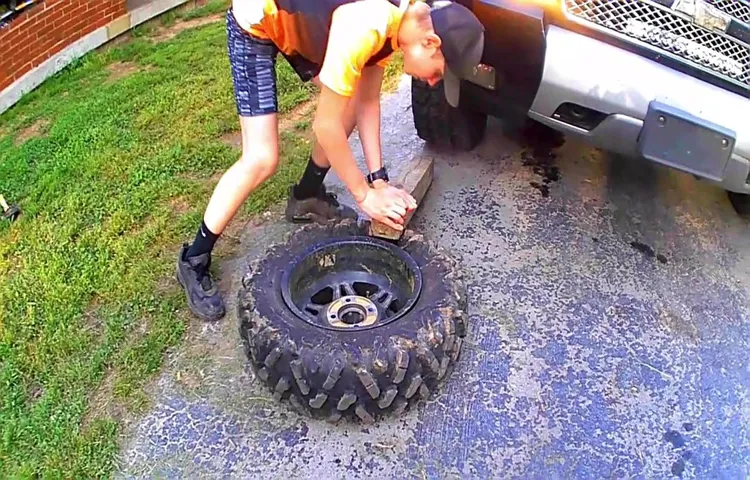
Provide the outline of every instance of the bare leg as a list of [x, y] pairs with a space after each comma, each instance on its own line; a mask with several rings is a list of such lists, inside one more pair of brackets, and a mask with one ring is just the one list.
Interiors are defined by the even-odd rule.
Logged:
[[255, 189], [275, 172], [278, 164], [278, 122], [276, 113], [257, 117], [240, 117], [242, 136], [242, 157], [226, 171], [215, 188], [204, 215], [204, 222], [209, 229], [217, 235], [221, 234], [243, 203]]
[[[344, 119], [344, 124], [348, 138], [356, 125], [356, 109], [357, 95], [355, 94], [349, 103], [345, 112]], [[330, 167], [330, 163], [324, 151], [315, 138], [312, 154], [313, 163], [319, 167], [324, 168]], [[321, 85], [317, 77], [312, 81], [319, 86]]]

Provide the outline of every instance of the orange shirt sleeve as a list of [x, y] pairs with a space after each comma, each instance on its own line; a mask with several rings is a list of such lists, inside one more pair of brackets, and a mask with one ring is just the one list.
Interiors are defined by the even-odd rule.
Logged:
[[383, 59], [377, 62], [377, 66], [384, 68], [387, 67], [391, 60], [393, 56], [393, 54], [391, 54], [389, 55]]
[[[397, 8], [386, 1], [361, 1], [343, 5], [335, 11], [332, 19], [327, 50], [319, 77], [322, 84], [342, 96], [350, 97], [354, 93], [357, 83], [368, 60], [382, 48], [387, 40], [387, 31], [394, 15], [393, 9]], [[377, 62], [379, 66], [387, 65], [389, 58]]]

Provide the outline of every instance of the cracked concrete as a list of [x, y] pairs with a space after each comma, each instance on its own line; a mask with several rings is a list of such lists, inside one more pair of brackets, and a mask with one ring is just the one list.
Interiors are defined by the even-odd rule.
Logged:
[[[685, 175], [642, 162], [608, 156], [568, 139], [551, 158], [559, 170], [559, 181], [546, 181], [548, 197], [539, 190], [541, 176], [524, 159], [523, 142], [514, 135], [502, 135], [500, 122], [491, 121], [489, 138], [474, 152], [455, 155], [436, 154], [435, 180], [413, 222], [413, 227], [451, 250], [464, 265], [469, 283], [470, 329], [464, 353], [448, 384], [437, 396], [404, 417], [367, 428], [308, 421], [274, 402], [244, 368], [233, 309], [243, 263], [262, 254], [265, 247], [291, 231], [277, 210], [244, 231], [240, 258], [221, 266], [231, 314], [219, 324], [202, 328], [181, 355], [174, 358], [152, 390], [156, 405], [125, 434], [119, 478], [675, 478], [748, 478], [750, 467], [750, 224], [736, 217], [722, 191]], [[398, 170], [397, 160], [422, 151], [411, 121], [407, 80], [383, 105], [383, 152], [391, 172]], [[633, 247], [633, 242], [648, 245], [654, 255]], [[332, 174], [344, 201], [351, 201]], [[363, 162], [356, 137], [351, 141]]]

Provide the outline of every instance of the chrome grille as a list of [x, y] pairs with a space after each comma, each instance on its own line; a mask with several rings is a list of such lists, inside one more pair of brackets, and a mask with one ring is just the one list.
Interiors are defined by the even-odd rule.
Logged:
[[750, 24], [750, 3], [746, 0], [708, 0], [708, 3], [725, 12], [737, 19], [743, 22]]
[[[684, 19], [669, 9], [656, 4], [648, 0], [564, 0], [566, 13], [582, 23], [589, 23], [624, 36], [631, 40], [638, 40], [682, 59], [693, 63], [712, 73], [720, 76], [746, 88], [750, 88], [750, 47], [731, 37], [707, 30]], [[737, 2], [722, 0], [729, 5]]]

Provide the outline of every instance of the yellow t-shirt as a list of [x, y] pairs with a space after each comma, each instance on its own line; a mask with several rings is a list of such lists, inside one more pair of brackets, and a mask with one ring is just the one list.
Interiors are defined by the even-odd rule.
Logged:
[[386, 66], [393, 51], [398, 50], [397, 33], [406, 8], [412, 0], [233, 0], [233, 11], [239, 25], [255, 37], [272, 40], [284, 55], [290, 57], [300, 56], [314, 66], [322, 84], [340, 95], [351, 97], [364, 68], [369, 65]]

